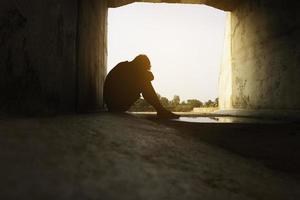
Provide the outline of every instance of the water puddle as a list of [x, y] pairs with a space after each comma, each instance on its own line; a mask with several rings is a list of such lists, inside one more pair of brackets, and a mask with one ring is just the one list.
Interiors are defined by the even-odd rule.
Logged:
[[177, 119], [172, 120], [175, 121], [181, 122], [200, 123], [277, 123], [281, 121], [276, 120], [272, 120], [260, 119], [252, 118], [234, 117], [197, 117], [193, 116], [189, 117], [184, 116]]

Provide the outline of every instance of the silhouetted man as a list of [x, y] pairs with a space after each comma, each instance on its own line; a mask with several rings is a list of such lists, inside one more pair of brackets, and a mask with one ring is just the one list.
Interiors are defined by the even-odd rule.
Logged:
[[140, 94], [142, 94], [145, 100], [155, 108], [157, 112], [158, 117], [163, 118], [178, 118], [179, 116], [165, 109], [161, 104], [151, 83], [154, 78], [153, 74], [150, 71], [151, 66], [150, 61], [146, 55], [138, 55], [134, 60], [130, 62], [126, 61], [118, 64], [109, 72], [106, 78], [104, 85], [104, 99], [107, 105], [109, 111], [114, 112], [125, 112], [132, 106], [134, 102], [140, 98]]

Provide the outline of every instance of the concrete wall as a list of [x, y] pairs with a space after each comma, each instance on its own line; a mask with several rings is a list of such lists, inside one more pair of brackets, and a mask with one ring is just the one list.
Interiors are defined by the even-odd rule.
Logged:
[[[102, 104], [101, 86], [105, 72], [105, 47], [106, 11], [104, 1], [100, 0], [79, 1], [69, 0], [29, 0], [25, 1], [19, 0], [2, 0], [0, 3], [0, 56], [0, 113], [15, 113], [32, 114], [54, 112], [71, 112], [76, 111], [78, 106], [82, 110], [86, 110], [97, 107]], [[89, 104], [89, 108], [82, 107]]]
[[228, 12], [227, 17], [224, 46], [223, 49], [223, 53], [219, 78], [219, 109], [222, 110], [231, 110], [232, 108], [232, 100], [231, 102], [232, 94], [232, 61], [231, 48], [232, 44], [231, 37], [231, 14], [232, 13]]
[[156, 3], [171, 3], [190, 4], [203, 4], [217, 8], [225, 11], [229, 11], [234, 9], [242, 0], [225, 0], [227, 1], [221, 0], [108, 0], [108, 6], [111, 7], [118, 7], [132, 3], [137, 2]]
[[107, 5], [106, 1], [100, 0], [80, 0], [79, 8], [78, 43], [78, 109], [81, 111], [95, 111], [103, 109], [103, 87], [106, 74], [106, 65], [107, 49], [106, 45], [107, 25]]
[[46, 112], [60, 109], [65, 110], [75, 109], [75, 87], [76, 63], [75, 58], [76, 48], [77, 4], [70, 0], [29, 0], [27, 1], [0, 1], [0, 50], [1, 54], [0, 67], [0, 88], [1, 92], [0, 101], [0, 111], [11, 113], [23, 113]]
[[274, 110], [289, 110], [300, 111], [300, 54], [300, 15], [298, 10], [297, 1], [273, 0], [247, 0], [235, 10], [232, 13], [232, 96], [232, 105], [234, 109], [259, 110], [265, 109]]

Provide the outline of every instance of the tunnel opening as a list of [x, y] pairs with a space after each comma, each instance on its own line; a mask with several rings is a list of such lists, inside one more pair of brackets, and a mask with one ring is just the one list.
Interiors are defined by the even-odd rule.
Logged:
[[[116, 8], [109, 8], [108, 13], [108, 39], [107, 43], [108, 47], [107, 73], [118, 63], [126, 60], [130, 61], [139, 54], [145, 54], [149, 56], [152, 64], [152, 71], [155, 77], [153, 84], [166, 106], [172, 107], [172, 103], [178, 95], [181, 105], [173, 111], [191, 111], [195, 107], [214, 107], [216, 111], [219, 101], [224, 108], [225, 101], [224, 98], [228, 96], [231, 83], [230, 76], [224, 73], [230, 67], [231, 58], [230, 51], [230, 12], [228, 12], [204, 5], [192, 4], [170, 4], [162, 3], [158, 4], [150, 3], [133, 3], [128, 5]], [[198, 100], [192, 107], [187, 104], [196, 102], [190, 100]], [[223, 88], [229, 88], [225, 93]], [[135, 107], [135, 111], [140, 109]]]

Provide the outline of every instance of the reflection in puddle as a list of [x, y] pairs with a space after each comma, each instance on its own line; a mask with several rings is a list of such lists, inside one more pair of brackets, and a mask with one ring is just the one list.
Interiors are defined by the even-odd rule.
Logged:
[[218, 122], [218, 119], [214, 118], [206, 117], [181, 117], [178, 119], [173, 120], [176, 121], [187, 122], [202, 123], [214, 123]]
[[278, 123], [278, 121], [274, 120], [267, 120], [251, 118], [235, 117], [181, 117], [178, 119], [174, 119], [173, 121], [183, 122], [200, 123]]

